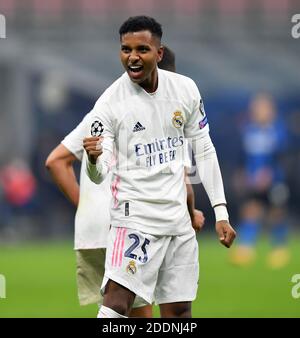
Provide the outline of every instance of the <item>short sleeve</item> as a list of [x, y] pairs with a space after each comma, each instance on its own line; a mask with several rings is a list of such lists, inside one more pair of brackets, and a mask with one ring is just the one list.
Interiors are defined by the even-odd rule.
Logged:
[[89, 125], [88, 123], [91, 112], [90, 113], [86, 115], [76, 128], [69, 133], [62, 141], [61, 143], [72, 153], [81, 161], [82, 160], [84, 148], [83, 147], [83, 140], [88, 134], [88, 129]]

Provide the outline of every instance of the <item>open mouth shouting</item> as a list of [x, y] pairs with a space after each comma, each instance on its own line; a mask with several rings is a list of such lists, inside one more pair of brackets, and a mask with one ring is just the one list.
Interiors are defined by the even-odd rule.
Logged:
[[141, 65], [128, 65], [128, 72], [129, 76], [133, 79], [138, 79], [143, 75], [143, 71], [144, 67]]

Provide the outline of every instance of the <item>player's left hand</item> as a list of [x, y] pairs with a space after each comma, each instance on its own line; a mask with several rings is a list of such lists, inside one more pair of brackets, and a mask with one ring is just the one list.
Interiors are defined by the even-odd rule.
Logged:
[[235, 231], [231, 226], [228, 221], [224, 220], [216, 222], [216, 231], [219, 237], [220, 242], [226, 247], [229, 248], [232, 244], [236, 236], [236, 232]]
[[193, 229], [197, 232], [201, 230], [204, 225], [205, 219], [204, 215], [201, 210], [195, 209], [193, 211], [193, 217], [191, 218], [192, 224]]

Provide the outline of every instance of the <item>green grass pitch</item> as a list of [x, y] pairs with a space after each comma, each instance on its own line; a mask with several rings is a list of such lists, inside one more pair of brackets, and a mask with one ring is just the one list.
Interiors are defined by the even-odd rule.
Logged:
[[[291, 293], [293, 285], [291, 279], [294, 274], [300, 274], [300, 237], [294, 237], [290, 244], [290, 248], [292, 256], [290, 263], [280, 270], [270, 270], [265, 263], [266, 256], [271, 248], [265, 238], [259, 242], [257, 250], [257, 258], [253, 265], [242, 268], [238, 268], [229, 264], [228, 259], [229, 250], [218, 244], [217, 237], [203, 236], [199, 239], [200, 259], [200, 278], [198, 296], [193, 305], [193, 317], [300, 317], [300, 298], [294, 299]], [[57, 243], [21, 244], [17, 246], [0, 246], [0, 274], [4, 275], [6, 280], [6, 298], [0, 298], [0, 317], [95, 317], [97, 312], [97, 305], [80, 307], [77, 300], [75, 270], [75, 255], [73, 251], [71, 242]], [[155, 317], [159, 316], [158, 308], [155, 307]]]

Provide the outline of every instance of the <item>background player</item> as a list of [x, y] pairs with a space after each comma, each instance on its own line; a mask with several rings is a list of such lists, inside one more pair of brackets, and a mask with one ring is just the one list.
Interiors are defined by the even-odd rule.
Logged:
[[239, 244], [233, 252], [231, 260], [234, 264], [241, 265], [246, 265], [252, 262], [255, 257], [255, 246], [258, 234], [261, 232], [262, 225], [266, 225], [270, 226], [271, 240], [273, 249], [269, 256], [267, 261], [271, 268], [279, 268], [285, 265], [289, 259], [289, 254], [287, 248], [287, 238], [288, 228], [286, 220], [286, 205], [288, 194], [288, 189], [285, 183], [285, 177], [283, 167], [280, 160], [283, 153], [287, 145], [287, 134], [284, 122], [278, 116], [274, 101], [271, 96], [261, 93], [254, 97], [250, 104], [249, 115], [249, 119], [241, 130], [242, 146], [242, 167], [237, 178], [239, 197], [245, 200], [240, 211], [240, 215], [241, 219], [239, 227]]

